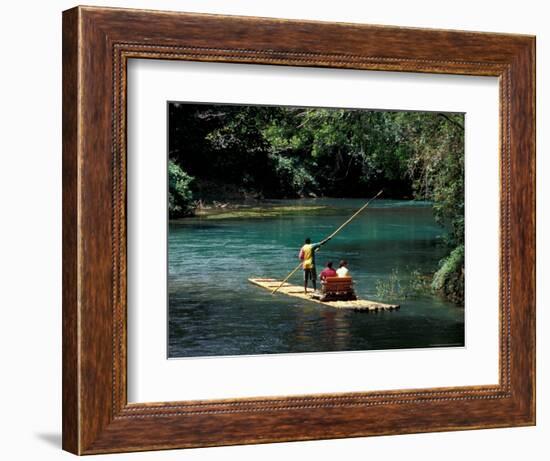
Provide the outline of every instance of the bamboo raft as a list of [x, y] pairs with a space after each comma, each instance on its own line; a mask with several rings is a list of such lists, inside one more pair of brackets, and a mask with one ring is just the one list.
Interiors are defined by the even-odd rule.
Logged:
[[360, 311], [374, 312], [378, 311], [399, 309], [401, 305], [383, 303], [369, 300], [361, 299], [346, 301], [322, 301], [313, 297], [313, 291], [309, 292], [305, 295], [303, 287], [286, 283], [281, 284], [280, 280], [269, 278], [249, 278], [248, 281], [255, 285], [263, 288], [272, 291], [278, 287], [280, 287], [277, 291], [283, 294], [305, 300], [314, 302], [338, 309], [348, 309]]

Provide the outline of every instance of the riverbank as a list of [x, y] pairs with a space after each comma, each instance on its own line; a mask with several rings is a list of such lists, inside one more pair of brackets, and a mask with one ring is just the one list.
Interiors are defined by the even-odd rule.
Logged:
[[321, 206], [302, 206], [298, 205], [294, 206], [251, 206], [239, 205], [231, 206], [216, 206], [209, 208], [200, 208], [195, 211], [195, 217], [210, 220], [249, 218], [262, 218], [289, 215], [306, 214], [318, 211], [327, 207]]
[[[223, 201], [213, 200], [208, 202], [200, 200], [194, 203], [193, 214], [170, 220], [176, 222], [197, 218], [209, 220], [272, 217], [278, 216], [308, 214], [322, 211], [326, 214], [337, 214], [337, 210], [332, 210], [330, 206], [325, 203], [329, 202], [336, 203], [348, 200], [356, 201], [359, 207], [368, 201], [370, 198], [357, 199], [353, 198], [318, 197], [314, 198], [278, 199], [259, 199], [231, 200]], [[431, 204], [430, 202], [422, 201], [414, 201], [414, 203], [422, 206]], [[394, 200], [393, 203], [405, 204], [412, 201], [404, 199], [405, 200]], [[377, 206], [373, 203], [369, 206], [373, 208]]]

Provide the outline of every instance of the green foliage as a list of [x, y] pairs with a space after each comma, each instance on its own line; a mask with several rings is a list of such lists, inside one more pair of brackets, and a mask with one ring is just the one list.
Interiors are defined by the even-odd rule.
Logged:
[[414, 297], [423, 296], [431, 292], [430, 281], [431, 277], [421, 273], [418, 269], [413, 270], [407, 275], [401, 276], [398, 269], [393, 269], [389, 277], [383, 280], [377, 280], [375, 283], [376, 296], [380, 299], [387, 300], [396, 300]]
[[168, 198], [169, 216], [172, 219], [192, 215], [194, 211], [193, 196], [190, 187], [193, 178], [182, 170], [180, 166], [169, 160], [168, 165], [168, 172], [169, 194]]
[[292, 196], [296, 194], [300, 196], [305, 196], [308, 192], [317, 189], [316, 181], [312, 174], [301, 164], [298, 159], [278, 154], [271, 154], [269, 158], [273, 161], [274, 171], [279, 182], [280, 191], [283, 195]]
[[[419, 117], [414, 114], [409, 114], [405, 132], [410, 141], [409, 176], [413, 181], [413, 190], [416, 198], [433, 201], [434, 216], [437, 222], [448, 229], [447, 241], [450, 247], [454, 248], [448, 257], [444, 259], [440, 268], [434, 275], [432, 282], [432, 288], [453, 302], [463, 303], [464, 297], [464, 135], [463, 116], [459, 114], [435, 114], [431, 117]], [[399, 114], [398, 117], [406, 117], [406, 114]]]
[[376, 296], [381, 299], [403, 299], [405, 296], [405, 291], [402, 286], [399, 276], [399, 273], [397, 269], [393, 269], [390, 275], [387, 279], [383, 280], [377, 280], [375, 283]]
[[449, 256], [443, 259], [440, 263], [440, 267], [433, 277], [432, 288], [442, 294], [447, 298], [456, 303], [463, 303], [464, 299], [464, 245], [459, 245], [451, 252]]
[[430, 292], [432, 279], [431, 275], [422, 274], [417, 268], [411, 272], [409, 279], [409, 283], [408, 290], [409, 296], [420, 296], [425, 295]]
[[[355, 196], [363, 196], [389, 181], [395, 186], [400, 184], [401, 189], [411, 189], [407, 184], [407, 168], [405, 152], [398, 144], [397, 127], [392, 124], [393, 113], [336, 109], [291, 109], [270, 124], [264, 131], [264, 135], [274, 153], [284, 153], [300, 159], [302, 165], [309, 169], [315, 181], [310, 183], [310, 188], [317, 186], [318, 192], [324, 195], [341, 196], [345, 194]], [[392, 187], [388, 190], [399, 193], [399, 188]]]
[[[408, 115], [404, 133], [409, 140], [410, 152], [408, 163], [408, 175], [412, 180], [413, 191], [416, 198], [434, 201], [434, 216], [437, 222], [449, 229], [449, 243], [454, 246], [464, 243], [464, 131], [462, 114], [434, 114], [430, 117], [413, 114]], [[408, 114], [398, 114], [399, 119], [404, 117]]]

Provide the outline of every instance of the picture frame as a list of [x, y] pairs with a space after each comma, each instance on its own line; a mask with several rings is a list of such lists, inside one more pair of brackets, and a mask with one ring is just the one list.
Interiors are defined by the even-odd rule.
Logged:
[[[531, 36], [226, 16], [76, 6], [63, 14], [63, 449], [76, 454], [88, 454], [348, 437], [535, 425], [535, 38]], [[127, 72], [129, 58], [332, 68], [499, 77], [500, 102], [500, 180], [499, 385], [285, 396], [144, 403], [127, 403], [126, 136]]]

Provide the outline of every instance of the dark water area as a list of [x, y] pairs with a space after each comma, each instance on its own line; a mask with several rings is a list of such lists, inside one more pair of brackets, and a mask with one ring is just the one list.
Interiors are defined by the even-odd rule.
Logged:
[[[264, 206], [316, 206], [314, 211], [292, 212], [273, 215], [222, 219], [190, 218], [169, 222], [169, 274], [168, 281], [169, 303], [169, 358], [184, 357], [264, 354], [464, 346], [464, 309], [430, 294], [397, 300], [377, 298], [376, 281], [388, 279], [395, 269], [402, 277], [416, 269], [424, 273], [433, 272], [448, 250], [442, 241], [446, 231], [435, 223], [430, 203], [392, 200], [377, 200], [317, 253], [317, 269], [319, 273], [325, 261], [347, 259], [358, 297], [401, 304], [401, 310], [375, 313], [339, 310], [281, 294], [272, 295], [266, 290], [250, 284], [248, 278], [259, 277], [283, 279], [298, 263], [298, 251], [306, 236], [317, 242], [329, 234], [366, 202], [360, 199], [309, 199], [270, 202]], [[302, 274], [300, 270], [288, 281], [302, 285]]]

